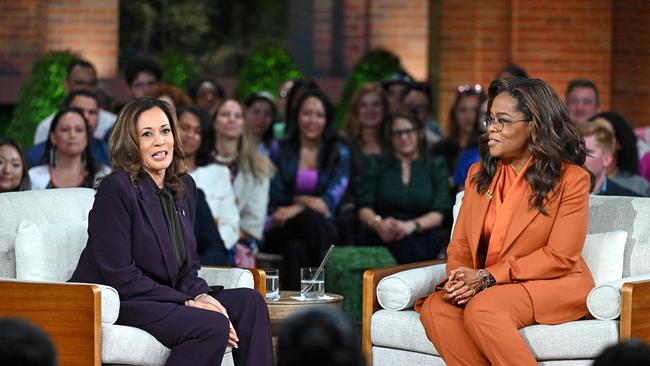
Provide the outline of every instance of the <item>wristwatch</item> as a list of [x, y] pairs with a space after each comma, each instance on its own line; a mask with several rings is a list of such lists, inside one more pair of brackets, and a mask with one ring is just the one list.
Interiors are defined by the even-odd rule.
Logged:
[[416, 220], [411, 220], [414, 222], [415, 226], [414, 233], [419, 233], [421, 231], [421, 227], [420, 223]]

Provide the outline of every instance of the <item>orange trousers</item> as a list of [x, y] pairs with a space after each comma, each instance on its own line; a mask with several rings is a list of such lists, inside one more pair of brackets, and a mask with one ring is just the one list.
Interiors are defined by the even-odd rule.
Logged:
[[448, 366], [464, 365], [468, 366], [489, 365], [501, 365], [536, 366], [537, 363], [527, 344], [517, 330], [535, 323], [531, 298], [523, 286], [519, 284], [506, 284], [492, 287], [480, 292], [462, 308], [446, 302], [442, 297], [444, 291], [437, 291], [426, 299], [417, 309], [428, 338], [434, 345]]

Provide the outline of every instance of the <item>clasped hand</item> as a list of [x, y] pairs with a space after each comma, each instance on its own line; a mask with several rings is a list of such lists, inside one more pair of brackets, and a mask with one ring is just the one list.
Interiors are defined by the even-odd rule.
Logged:
[[444, 293], [443, 295], [443, 299], [452, 304], [459, 306], [463, 306], [476, 294], [483, 289], [483, 283], [478, 274], [478, 270], [465, 267], [460, 267], [451, 271], [448, 279], [443, 288]]
[[[217, 312], [223, 314], [226, 318], [230, 319], [226, 309], [218, 300], [213, 297], [205, 293], [198, 295], [195, 299], [186, 300], [185, 305], [189, 307], [199, 308], [205, 310]], [[239, 347], [237, 343], [239, 340], [237, 334], [232, 324], [229, 320], [230, 325], [228, 345], [235, 349]]]
[[398, 220], [392, 217], [388, 217], [378, 222], [377, 233], [382, 240], [386, 242], [391, 242], [400, 240], [405, 237], [412, 234], [415, 230], [415, 224], [411, 221], [406, 221]]

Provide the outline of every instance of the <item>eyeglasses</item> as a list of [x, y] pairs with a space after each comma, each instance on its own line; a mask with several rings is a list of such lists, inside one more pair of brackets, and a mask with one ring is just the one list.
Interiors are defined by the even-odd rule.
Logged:
[[512, 121], [502, 119], [501, 117], [494, 117], [487, 115], [481, 122], [481, 129], [483, 132], [487, 132], [490, 125], [494, 127], [497, 133], [498, 132], [502, 131], [505, 127], [515, 123], [529, 121], [529, 119], [524, 119]]
[[482, 88], [480, 84], [476, 84], [472, 85], [463, 84], [458, 86], [457, 90], [459, 94], [468, 93], [473, 93], [478, 94], [482, 92]]
[[411, 128], [409, 129], [395, 130], [390, 132], [390, 134], [392, 138], [398, 138], [409, 137], [413, 135], [417, 130], [415, 128]]

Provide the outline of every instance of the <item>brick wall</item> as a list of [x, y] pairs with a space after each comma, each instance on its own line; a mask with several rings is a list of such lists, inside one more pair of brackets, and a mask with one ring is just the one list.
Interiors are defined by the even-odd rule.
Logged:
[[95, 64], [101, 78], [117, 76], [119, 5], [118, 0], [12, 0], [10, 1], [0, 1], [0, 66], [5, 73], [19, 72], [24, 74], [30, 70], [33, 59], [39, 54], [52, 50], [71, 50], [77, 52]]
[[428, 41], [429, 19], [429, 2], [422, 0], [369, 0], [369, 45], [369, 49], [383, 48], [391, 51], [399, 56], [405, 69], [417, 79], [424, 80], [428, 78]]
[[[478, 82], [487, 87], [500, 68], [512, 62], [524, 67], [531, 77], [544, 79], [563, 97], [568, 81], [575, 78], [592, 79], [600, 89], [602, 106], [605, 110], [611, 107], [613, 36], [613, 0], [554, 0], [536, 1], [514, 0], [490, 0], [461, 2], [450, 0], [441, 0], [442, 13], [440, 50], [441, 58], [437, 72], [440, 76], [440, 93], [439, 118], [446, 126], [448, 111], [455, 95], [455, 87], [460, 84]], [[637, 47], [637, 52], [644, 52], [645, 48]], [[647, 28], [647, 21], [643, 27]]]
[[612, 94], [612, 108], [623, 116], [634, 126], [643, 126], [650, 125], [650, 2], [644, 1], [614, 1], [613, 40]]

